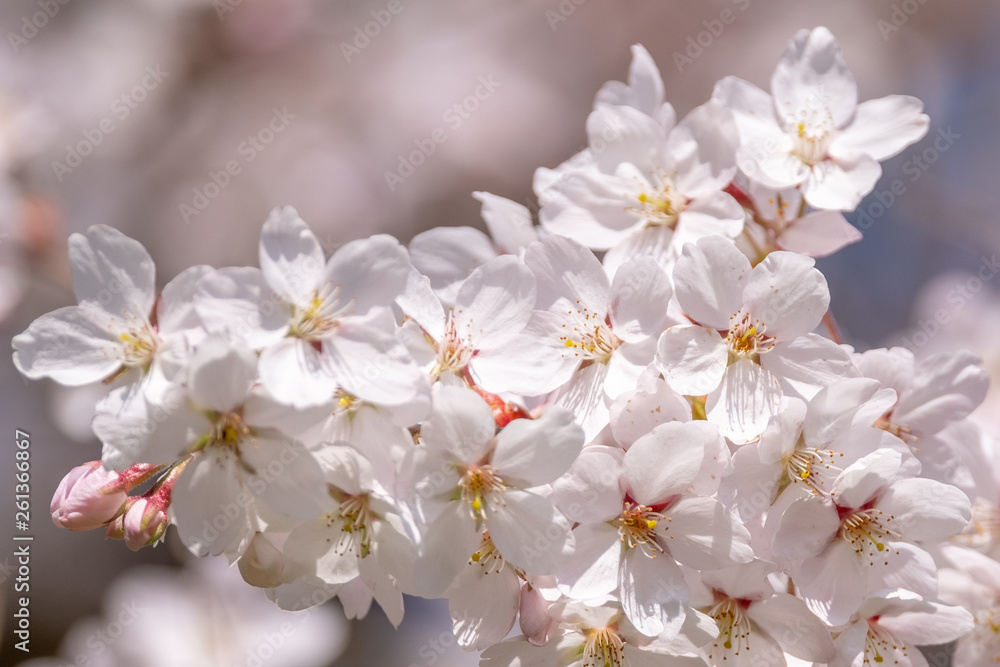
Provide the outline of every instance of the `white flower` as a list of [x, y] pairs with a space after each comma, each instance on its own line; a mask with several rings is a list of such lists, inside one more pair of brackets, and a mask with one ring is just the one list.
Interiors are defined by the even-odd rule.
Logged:
[[717, 429], [703, 421], [665, 423], [634, 442], [628, 452], [601, 446], [586, 447], [568, 474], [555, 483], [553, 499], [568, 518], [580, 524], [574, 529], [577, 549], [571, 562], [556, 574], [562, 593], [581, 601], [617, 591], [625, 613], [639, 631], [649, 636], [676, 637], [686, 617], [688, 588], [677, 562], [696, 569], [716, 569], [751, 560], [753, 556], [748, 533], [735, 516], [716, 499], [697, 494], [712, 494], [729, 461]]
[[751, 270], [750, 261], [728, 240], [712, 236], [686, 246], [673, 271], [678, 302], [694, 325], [679, 325], [667, 329], [659, 339], [657, 363], [671, 387], [684, 395], [707, 396], [705, 407], [709, 420], [718, 425], [724, 434], [738, 444], [758, 437], [778, 408], [784, 392], [809, 398], [832, 380], [858, 375], [845, 351], [831, 341], [810, 332], [819, 325], [831, 301], [825, 278], [815, 268], [813, 259], [787, 252], [775, 252]]
[[[79, 386], [132, 372], [128, 379], [148, 378], [163, 381], [172, 378], [180, 365], [190, 339], [185, 335], [199, 326], [188, 304], [195, 281], [211, 269], [203, 266], [192, 267], [178, 275], [164, 290], [160, 301], [156, 302], [155, 271], [152, 259], [138, 242], [107, 226], [97, 225], [88, 229], [87, 235], [73, 234], [69, 240], [69, 256], [73, 273], [74, 289], [79, 305], [61, 308], [40, 317], [13, 340], [15, 366], [27, 377], [34, 379], [48, 377], [61, 384]], [[164, 390], [162, 381], [149, 389], [147, 381], [143, 386], [151, 392]]]
[[723, 191], [735, 173], [735, 152], [738, 141], [736, 127], [730, 111], [714, 100], [697, 108], [676, 125], [673, 109], [666, 103], [652, 116], [631, 106], [609, 104], [598, 101], [586, 124], [591, 147], [553, 170], [538, 169], [533, 183], [541, 206], [539, 214], [541, 224], [552, 233], [570, 237], [595, 250], [610, 249], [604, 261], [611, 276], [623, 262], [637, 255], [651, 255], [668, 267], [685, 243], [716, 233], [733, 239], [742, 230], [745, 213], [733, 197]]
[[427, 358], [430, 376], [437, 378], [446, 373], [462, 377], [467, 369], [478, 386], [487, 391], [498, 391], [497, 387], [507, 383], [510, 376], [516, 377], [517, 366], [512, 366], [509, 345], [530, 320], [535, 302], [535, 278], [526, 265], [516, 257], [505, 255], [490, 260], [476, 269], [458, 285], [453, 307], [447, 310], [430, 289], [427, 279], [412, 274], [407, 291], [397, 300], [404, 312], [420, 326], [426, 343], [431, 347], [429, 352], [414, 351], [416, 360]]
[[431, 287], [445, 306], [454, 305], [459, 286], [474, 270], [499, 255], [506, 254], [521, 256], [527, 246], [538, 240], [538, 234], [533, 225], [530, 212], [523, 204], [486, 192], [474, 192], [473, 196], [482, 203], [481, 215], [491, 236], [471, 227], [437, 227], [414, 236], [409, 245], [410, 257], [414, 267], [430, 280]]
[[623, 265], [611, 282], [593, 254], [578, 243], [564, 237], [554, 236], [529, 247], [524, 260], [537, 278], [538, 295], [535, 312], [522, 335], [511, 346], [510, 356], [518, 366], [518, 377], [510, 377], [502, 388], [518, 394], [537, 395], [561, 388], [557, 404], [573, 410], [589, 442], [610, 420], [608, 402], [634, 388], [641, 373], [653, 361], [657, 337], [667, 324], [667, 309], [672, 292], [668, 277], [652, 258], [637, 258]]
[[[814, 662], [825, 663], [834, 657], [835, 651], [829, 631], [817, 617], [810, 612], [803, 601], [785, 593], [776, 593], [766, 576], [777, 569], [774, 565], [758, 560], [749, 563], [701, 573], [702, 591], [692, 591], [692, 604], [708, 603], [700, 608], [719, 626], [719, 636], [703, 650], [710, 664], [716, 667], [723, 665], [747, 666], [765, 664], [778, 666], [786, 664], [785, 653]], [[695, 596], [703, 598], [696, 603]]]
[[920, 595], [934, 595], [936, 591], [936, 569], [930, 556], [918, 544], [935, 544], [961, 531], [972, 515], [968, 497], [957, 488], [928, 479], [909, 477], [901, 453], [892, 449], [880, 449], [848, 466], [835, 480], [829, 499], [804, 494], [782, 510], [772, 546], [774, 555], [783, 560], [804, 560], [791, 573], [801, 595], [818, 615], [831, 625], [841, 625], [858, 609], [866, 595], [882, 588], [904, 588]]
[[395, 325], [388, 307], [404, 288], [411, 268], [405, 250], [393, 237], [378, 235], [341, 246], [326, 263], [317, 239], [291, 206], [273, 211], [260, 234], [260, 269], [240, 268], [221, 269], [206, 276], [199, 284], [200, 294], [195, 304], [208, 329], [225, 331], [245, 339], [251, 347], [264, 347], [260, 360], [261, 381], [277, 400], [298, 407], [326, 402], [339, 387], [353, 395], [383, 405], [409, 402], [426, 387], [420, 372], [395, 337]]
[[[567, 602], [553, 605], [550, 612], [559, 623], [554, 635], [545, 646], [534, 646], [523, 636], [506, 640], [489, 648], [483, 653], [481, 665], [485, 667], [524, 667], [536, 665], [550, 667], [702, 667], [704, 663], [700, 658], [674, 655], [668, 642], [644, 636], [636, 630], [618, 608], [611, 604], [600, 606], [576, 602]], [[700, 645], [711, 637], [710, 630], [703, 625], [690, 627], [690, 633]]]
[[332, 506], [317, 517], [292, 529], [283, 547], [287, 570], [286, 584], [303, 576], [317, 578], [328, 585], [343, 585], [359, 577], [370, 590], [394, 626], [398, 626], [403, 616], [402, 590], [412, 589], [412, 572], [416, 546], [407, 533], [405, 520], [395, 502], [377, 483], [371, 463], [358, 451], [346, 443], [325, 445], [314, 453], [324, 473]]
[[902, 667], [928, 667], [928, 663], [916, 646], [946, 644], [968, 633], [973, 627], [972, 615], [964, 609], [926, 600], [902, 590], [888, 590], [866, 600], [848, 626], [840, 632], [835, 642], [837, 657], [829, 663], [829, 667], [853, 667], [857, 665], [898, 665]]
[[754, 180], [768, 187], [779, 189], [800, 186], [807, 202], [816, 209], [853, 210], [873, 188], [881, 173], [879, 162], [894, 156], [926, 134], [930, 123], [918, 99], [909, 96], [893, 95], [858, 104], [856, 83], [833, 36], [825, 27], [797, 32], [773, 74], [771, 84], [772, 97], [752, 84], [735, 77], [726, 77], [717, 84], [713, 98], [720, 101], [733, 111], [740, 133], [741, 145], [736, 157], [741, 170]]
[[432, 597], [439, 596], [449, 587], [479, 547], [483, 528], [490, 530], [490, 538], [506, 562], [534, 574], [553, 574], [564, 563], [574, 547], [569, 524], [546, 497], [528, 490], [553, 481], [568, 469], [584, 445], [581, 429], [573, 423], [570, 412], [551, 406], [538, 420], [516, 419], [497, 434], [491, 409], [483, 399], [470, 389], [439, 384], [434, 386], [434, 405], [431, 418], [421, 427], [422, 446], [414, 450], [413, 473], [416, 493], [420, 496], [422, 514], [427, 526], [414, 579], [419, 593]]

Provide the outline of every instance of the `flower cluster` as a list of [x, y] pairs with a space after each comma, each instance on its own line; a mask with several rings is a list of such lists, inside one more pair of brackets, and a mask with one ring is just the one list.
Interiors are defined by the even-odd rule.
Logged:
[[[291, 207], [275, 210], [262, 227], [258, 267], [191, 267], [156, 292], [153, 260], [137, 242], [101, 225], [69, 240], [78, 304], [43, 316], [12, 341], [22, 374], [76, 386], [104, 380], [110, 388], [93, 418], [103, 457], [70, 472], [52, 501], [53, 519], [73, 531], [101, 526], [133, 548], [158, 542], [170, 523], [193, 554], [223, 555], [282, 608], [299, 609], [337, 595], [351, 618], [365, 615], [374, 599], [395, 625], [404, 617], [403, 594], [447, 599], [459, 643], [489, 666], [785, 665], [794, 660], [833, 665], [927, 665], [916, 646], [962, 640], [968, 666], [999, 656], [998, 489], [987, 456], [991, 442], [968, 417], [986, 395], [988, 377], [970, 352], [943, 353], [921, 360], [901, 348], [859, 352], [839, 342], [829, 311], [829, 287], [813, 261], [861, 238], [843, 216], [874, 188], [883, 161], [922, 137], [929, 126], [918, 99], [897, 95], [858, 103], [856, 82], [829, 30], [797, 32], [773, 74], [770, 93], [732, 76], [717, 83], [712, 99], [678, 121], [651, 56], [636, 45], [627, 81], [605, 83], [586, 122], [589, 148], [535, 177], [539, 227], [526, 207], [493, 194], [477, 193], [489, 235], [467, 227], [439, 228], [417, 235], [407, 249], [384, 234], [348, 243], [326, 258], [314, 234]], [[141, 496], [127, 493], [152, 477], [155, 484]]]

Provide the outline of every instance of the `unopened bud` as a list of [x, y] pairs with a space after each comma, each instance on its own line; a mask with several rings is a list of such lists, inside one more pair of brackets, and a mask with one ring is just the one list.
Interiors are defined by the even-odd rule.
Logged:
[[126, 491], [119, 486], [119, 473], [112, 471], [108, 471], [103, 468], [100, 461], [92, 461], [73, 469], [62, 479], [52, 499], [50, 507], [53, 521], [58, 526], [74, 531], [90, 530], [107, 524], [120, 512], [127, 497]]

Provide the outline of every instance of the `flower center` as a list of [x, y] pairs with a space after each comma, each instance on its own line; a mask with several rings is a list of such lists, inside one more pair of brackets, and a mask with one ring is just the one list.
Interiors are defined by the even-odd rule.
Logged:
[[671, 179], [659, 170], [653, 173], [653, 182], [658, 183], [658, 187], [649, 188], [643, 183], [643, 190], [636, 199], [636, 205], [628, 209], [638, 215], [644, 220], [647, 227], [664, 227], [672, 229], [676, 227], [680, 214], [687, 202], [686, 198], [678, 191]]
[[477, 564], [484, 569], [484, 574], [500, 573], [504, 568], [505, 562], [503, 557], [496, 548], [489, 534], [489, 530], [484, 530], [480, 549], [472, 554], [468, 564]]
[[787, 475], [792, 481], [808, 488], [814, 496], [828, 495], [833, 480], [843, 470], [835, 464], [835, 460], [845, 455], [836, 453], [832, 450], [820, 450], [813, 448], [797, 447], [784, 458], [784, 469]]
[[338, 319], [350, 304], [340, 304], [340, 286], [327, 283], [321, 288], [313, 291], [313, 297], [304, 305], [296, 306], [289, 329], [289, 336], [312, 340], [318, 339], [335, 331], [339, 325]]
[[237, 411], [219, 416], [214, 425], [213, 430], [210, 435], [210, 443], [235, 449], [243, 438], [251, 435], [251, 428], [245, 424], [241, 415]]
[[[894, 635], [874, 621], [868, 620], [868, 629], [865, 639], [863, 664], [870, 666], [874, 664], [899, 664], [899, 657], [907, 657], [907, 646], [898, 640]], [[903, 663], [910, 663], [906, 659]]]
[[766, 352], [774, 346], [776, 340], [765, 335], [766, 327], [759, 320], [753, 319], [751, 315], [741, 309], [730, 318], [730, 329], [726, 339], [729, 349], [729, 365], [741, 359], [750, 359], [759, 362], [759, 354]]
[[461, 490], [461, 498], [470, 504], [474, 517], [478, 520], [486, 520], [485, 511], [487, 505], [487, 501], [492, 494], [502, 493], [504, 489], [503, 480], [495, 474], [489, 465], [471, 467], [467, 469], [459, 483]]
[[588, 630], [581, 667], [621, 667], [624, 663], [624, 641], [613, 626], [604, 628]]
[[970, 522], [962, 532], [951, 539], [957, 543], [976, 549], [984, 549], [992, 546], [1000, 542], [1000, 508], [990, 504], [980, 499], [972, 507], [972, 516]]
[[[571, 315], [583, 316], [583, 320], [564, 335], [559, 337], [566, 349], [563, 353], [563, 357], [571, 355], [587, 362], [608, 363], [614, 351], [620, 346], [621, 342], [611, 329], [607, 321], [596, 313], [591, 312], [586, 307], [575, 311], [567, 311]], [[562, 326], [569, 328], [566, 324]]]
[[119, 335], [119, 340], [123, 343], [122, 360], [123, 365], [127, 367], [138, 367], [147, 368], [152, 361], [160, 339], [149, 322], [143, 322], [138, 325]]
[[798, 157], [805, 165], [813, 166], [822, 161], [826, 158], [829, 147], [833, 140], [835, 128], [831, 113], [824, 107], [820, 108], [812, 105], [806, 105], [811, 108], [801, 110], [796, 118], [789, 119], [787, 130], [792, 139], [793, 146], [790, 154]]
[[914, 435], [912, 430], [909, 426], [891, 421], [891, 411], [881, 417], [875, 422], [874, 427], [884, 430], [901, 439], [912, 447], [919, 441], [918, 437]]
[[894, 551], [887, 542], [898, 539], [902, 536], [892, 529], [893, 516], [874, 508], [865, 510], [853, 510], [843, 517], [840, 530], [841, 536], [853, 545], [857, 557], [868, 560], [870, 565], [874, 565], [876, 561], [883, 561], [886, 566], [889, 562], [888, 558], [894, 553], [898, 556], [899, 551]]
[[441, 340], [436, 343], [437, 355], [436, 362], [431, 372], [435, 378], [446, 372], [460, 372], [466, 367], [475, 352], [468, 343], [461, 338], [456, 329], [456, 325], [453, 310], [449, 315], [445, 333]]
[[340, 506], [339, 510], [335, 513], [328, 515], [328, 525], [332, 525], [338, 522], [342, 522], [341, 532], [335, 548], [336, 552], [342, 555], [348, 551], [353, 551], [360, 558], [366, 558], [371, 552], [371, 525], [375, 516], [369, 505], [369, 497], [365, 495], [348, 497]]
[[719, 602], [709, 611], [709, 615], [715, 620], [719, 628], [719, 635], [709, 651], [709, 657], [714, 660], [713, 653], [721, 648], [723, 660], [727, 660], [727, 655], [731, 652], [735, 655], [739, 655], [741, 651], [749, 649], [749, 638], [752, 628], [743, 606], [739, 601], [731, 598], [726, 598]]
[[657, 553], [663, 553], [664, 549], [656, 540], [657, 535], [656, 529], [660, 522], [669, 521], [662, 513], [656, 512], [644, 505], [626, 502], [622, 513], [617, 520], [621, 542], [625, 543], [630, 548], [640, 548], [647, 557], [656, 558]]

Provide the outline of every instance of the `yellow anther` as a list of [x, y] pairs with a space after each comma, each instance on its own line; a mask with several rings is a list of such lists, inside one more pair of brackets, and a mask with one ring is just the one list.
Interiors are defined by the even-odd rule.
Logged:
[[570, 348], [578, 347], [578, 344], [572, 340], [568, 339], [565, 342], [565, 347]]
[[656, 528], [658, 522], [655, 520], [649, 519], [651, 520], [647, 520], [646, 524], [649, 529], [652, 530]]

